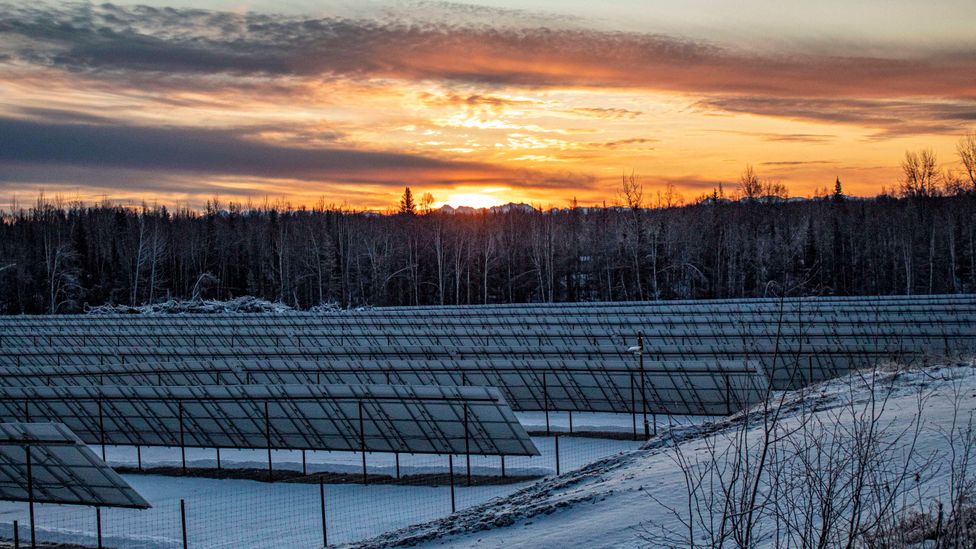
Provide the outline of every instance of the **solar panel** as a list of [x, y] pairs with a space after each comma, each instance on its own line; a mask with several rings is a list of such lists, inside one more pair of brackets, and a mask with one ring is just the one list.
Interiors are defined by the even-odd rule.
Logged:
[[117, 445], [297, 449], [448, 454], [509, 455], [539, 455], [537, 450], [497, 389], [481, 387], [415, 387], [392, 385], [357, 385], [277, 386], [252, 385], [246, 386], [152, 387], [93, 386], [0, 388], [0, 419], [14, 421], [26, 418], [62, 421], [87, 443]]
[[0, 386], [99, 385], [164, 385], [213, 384], [380, 384], [488, 386], [497, 388], [515, 411], [637, 412], [645, 409], [649, 412], [676, 415], [710, 415], [730, 412], [758, 402], [764, 396], [768, 384], [756, 361], [645, 361], [643, 379], [634, 359], [624, 361], [520, 360], [340, 361], [232, 360], [141, 364], [34, 367], [0, 370]]
[[0, 423], [0, 500], [145, 509], [151, 505], [86, 446], [62, 423]]

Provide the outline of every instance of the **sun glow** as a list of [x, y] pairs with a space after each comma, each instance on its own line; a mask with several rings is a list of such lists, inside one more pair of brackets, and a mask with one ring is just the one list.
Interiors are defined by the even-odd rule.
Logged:
[[494, 190], [490, 189], [485, 189], [479, 192], [468, 192], [449, 194], [445, 200], [436, 206], [448, 205], [455, 208], [463, 206], [474, 208], [488, 208], [505, 204], [509, 201], [500, 196], [493, 194]]

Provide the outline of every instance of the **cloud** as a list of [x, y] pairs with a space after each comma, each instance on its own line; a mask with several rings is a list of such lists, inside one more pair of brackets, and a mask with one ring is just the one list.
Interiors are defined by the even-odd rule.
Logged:
[[[222, 177], [258, 178], [328, 183], [353, 183], [398, 186], [406, 184], [427, 185], [484, 184], [503, 182], [514, 185], [555, 188], [586, 185], [587, 176], [576, 174], [549, 174], [510, 169], [477, 162], [459, 162], [412, 154], [321, 146], [304, 147], [267, 143], [251, 138], [251, 129], [204, 129], [180, 127], [151, 127], [17, 119], [0, 117], [0, 178], [6, 181], [95, 183], [102, 179], [122, 184], [140, 173], [143, 179], [158, 174], [179, 174], [213, 178]], [[180, 190], [171, 185], [184, 185], [183, 180], [168, 179], [167, 188], [155, 190], [174, 192]]]
[[897, 59], [856, 55], [787, 55], [774, 52], [748, 52], [668, 35], [594, 31], [526, 18], [526, 24], [470, 25], [435, 22], [398, 22], [286, 16], [187, 9], [68, 4], [61, 7], [5, 4], [0, 34], [8, 38], [0, 54], [25, 62], [106, 77], [149, 72], [163, 77], [227, 75], [232, 77], [293, 76], [307, 78], [392, 78], [543, 87], [616, 87], [704, 93], [729, 93], [777, 97], [936, 97], [976, 100], [976, 59], [971, 52], [923, 52]]
[[703, 99], [696, 105], [702, 109], [717, 109], [727, 112], [742, 113], [832, 124], [844, 124], [880, 129], [876, 137], [888, 137], [924, 133], [942, 133], [954, 131], [976, 118], [976, 103], [964, 101], [847, 99], [809, 98], [783, 98], [764, 96], [722, 96]]

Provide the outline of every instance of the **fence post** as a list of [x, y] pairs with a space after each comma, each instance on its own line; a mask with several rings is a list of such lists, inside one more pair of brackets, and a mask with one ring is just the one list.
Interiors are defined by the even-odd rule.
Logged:
[[187, 523], [186, 516], [185, 500], [181, 498], [180, 503], [181, 523], [182, 537], [182, 541], [183, 549], [188, 549]]
[[25, 446], [28, 490], [29, 517], [30, 523], [31, 548], [36, 549], [35, 513], [34, 506], [34, 496], [33, 483], [32, 464], [30, 446]]
[[19, 525], [18, 521], [14, 520], [13, 522], [14, 532], [13, 536], [14, 544], [14, 549], [20, 549], [19, 532]]
[[97, 545], [98, 549], [103, 549], [102, 529], [101, 510], [101, 506], [96, 506], [96, 519], [97, 541]]
[[326, 517], [325, 496], [325, 492], [324, 483], [321, 477], [319, 482], [320, 488], [320, 501], [321, 511], [322, 527], [323, 543], [323, 547], [328, 547], [328, 541]]
[[557, 476], [561, 474], [560, 463], [559, 440], [559, 433], [555, 433], [555, 456], [556, 472]]
[[451, 510], [452, 514], [456, 511], [455, 488], [454, 477], [453, 454], [449, 454], [449, 474], [450, 484], [451, 506]]

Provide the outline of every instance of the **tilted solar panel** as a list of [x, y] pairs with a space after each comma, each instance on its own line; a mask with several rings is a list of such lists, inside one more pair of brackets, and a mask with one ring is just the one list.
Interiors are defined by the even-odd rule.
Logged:
[[146, 509], [150, 507], [149, 503], [144, 499], [113, 470], [93, 453], [83, 442], [61, 423], [0, 423], [0, 500]]
[[0, 420], [61, 420], [87, 443], [120, 445], [333, 450], [447, 454], [508, 455], [539, 455], [536, 448], [497, 389], [478, 387], [417, 387], [393, 385], [312, 385], [295, 386], [237, 385], [231, 386], [159, 387], [81, 386], [0, 388]]

